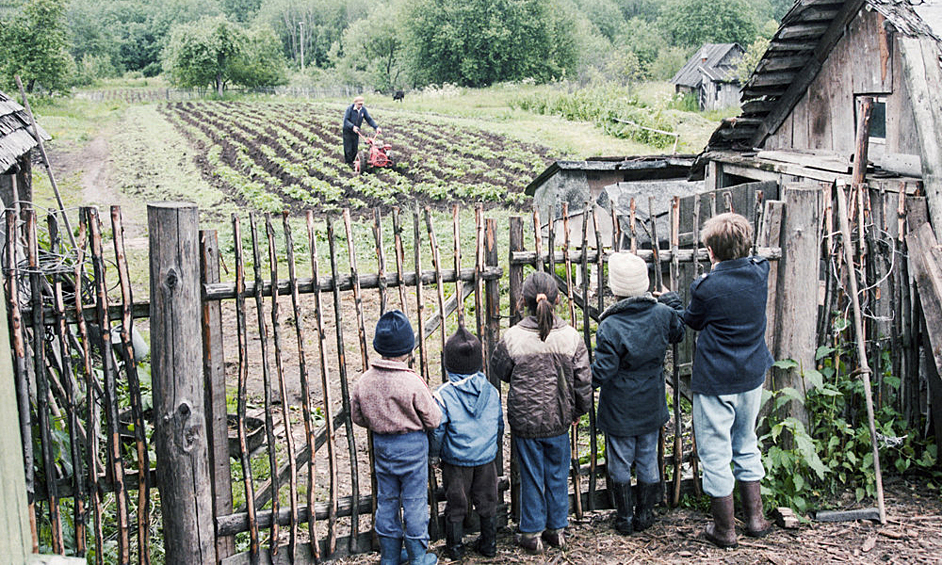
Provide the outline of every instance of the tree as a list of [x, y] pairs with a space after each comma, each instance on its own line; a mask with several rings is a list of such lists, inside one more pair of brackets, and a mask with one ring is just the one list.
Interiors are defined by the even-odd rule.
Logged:
[[181, 24], [173, 29], [165, 58], [165, 68], [174, 84], [186, 87], [196, 87], [200, 88], [212, 85], [220, 96], [231, 79], [230, 73], [233, 60], [241, 53], [241, 49], [246, 40], [244, 32], [237, 26], [231, 23], [223, 17], [218, 16], [203, 19], [191, 24]]
[[344, 30], [341, 40], [343, 47], [343, 55], [336, 60], [336, 67], [342, 77], [351, 84], [362, 87], [367, 85], [386, 91], [398, 88], [403, 69], [405, 53], [405, 43], [399, 16], [401, 3], [394, 3], [386, 6], [379, 5], [365, 18], [357, 20]]
[[172, 30], [170, 42], [164, 53], [164, 65], [173, 83], [181, 86], [203, 88], [211, 85], [220, 96], [229, 84], [237, 84], [250, 87], [268, 86], [285, 82], [284, 61], [281, 55], [277, 38], [271, 30], [264, 28], [248, 31], [220, 16], [206, 17], [193, 23], [179, 25]]
[[674, 0], [670, 5], [662, 10], [659, 23], [672, 39], [672, 44], [687, 47], [698, 47], [704, 43], [738, 43], [742, 45], [751, 45], [757, 34], [757, 16], [751, 3], [746, 0]]
[[29, 0], [20, 12], [13, 17], [11, 21], [0, 24], [0, 56], [4, 79], [8, 86], [12, 86], [14, 75], [20, 75], [25, 84], [26, 90], [32, 93], [38, 84], [50, 92], [64, 92], [68, 87], [70, 58], [66, 49], [66, 30], [64, 18], [66, 6], [65, 0]]
[[408, 10], [406, 19], [411, 51], [410, 69], [418, 83], [455, 83], [468, 86], [485, 86], [496, 82], [528, 78], [545, 81], [571, 74], [577, 61], [576, 43], [569, 25], [558, 3], [552, 0], [415, 0]]

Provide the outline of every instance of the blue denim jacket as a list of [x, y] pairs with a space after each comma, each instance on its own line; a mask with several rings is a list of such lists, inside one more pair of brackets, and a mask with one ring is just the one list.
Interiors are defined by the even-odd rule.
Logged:
[[441, 459], [451, 465], [469, 467], [488, 463], [496, 457], [498, 446], [504, 427], [500, 394], [481, 371], [472, 375], [448, 374], [449, 381], [438, 388], [434, 395], [442, 411], [442, 418], [440, 426], [430, 433], [429, 455], [433, 458], [440, 455]]
[[713, 396], [750, 391], [762, 385], [774, 360], [765, 343], [766, 311], [769, 265], [764, 257], [755, 256], [718, 262], [710, 272], [693, 281], [690, 288], [690, 300], [684, 315], [684, 320], [688, 326], [701, 332], [697, 340], [691, 384], [692, 392]]

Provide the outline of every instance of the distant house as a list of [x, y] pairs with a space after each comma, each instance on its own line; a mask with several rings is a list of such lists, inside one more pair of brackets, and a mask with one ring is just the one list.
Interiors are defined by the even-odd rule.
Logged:
[[740, 84], [736, 75], [737, 67], [745, 50], [737, 43], [726, 43], [724, 44], [704, 44], [687, 62], [671, 80], [677, 93], [691, 93], [696, 95], [700, 110], [713, 110], [735, 106], [739, 103]]

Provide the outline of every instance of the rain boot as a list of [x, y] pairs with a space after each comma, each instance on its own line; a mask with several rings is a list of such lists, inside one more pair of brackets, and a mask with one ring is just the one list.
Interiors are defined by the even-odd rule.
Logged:
[[427, 546], [425, 540], [420, 540], [407, 538], [403, 540], [408, 554], [411, 565], [435, 565], [438, 561], [437, 556], [432, 553], [427, 553]]
[[633, 532], [633, 515], [634, 505], [632, 497], [632, 489], [630, 483], [624, 483], [612, 482], [616, 512], [614, 528], [618, 533], [625, 535], [631, 535]]
[[739, 483], [741, 499], [745, 521], [745, 532], [747, 536], [754, 537], [763, 537], [771, 531], [772, 524], [764, 518], [763, 506], [761, 496], [761, 490], [759, 481], [743, 481]]
[[566, 549], [566, 543], [564, 533], [564, 528], [559, 529], [549, 529], [544, 531], [540, 536], [545, 544], [558, 549]]
[[446, 521], [445, 529], [446, 539], [445, 555], [452, 560], [456, 560], [461, 559], [465, 553], [465, 547], [462, 542], [463, 534], [463, 521], [456, 522]]
[[481, 516], [480, 521], [481, 534], [475, 544], [476, 551], [485, 557], [492, 558], [496, 556], [496, 545], [497, 517], [493, 516], [486, 518]]
[[634, 529], [638, 531], [643, 531], [650, 527], [655, 522], [654, 508], [661, 496], [661, 492], [660, 483], [643, 483], [639, 482], [637, 485], [638, 491], [638, 502], [635, 511]]
[[516, 544], [522, 548], [530, 554], [542, 554], [544, 550], [543, 543], [541, 537], [541, 532], [536, 532], [534, 533], [521, 533], [516, 535]]
[[384, 536], [378, 536], [380, 545], [381, 555], [380, 565], [401, 565], [402, 539]]
[[732, 494], [722, 497], [711, 497], [711, 511], [713, 519], [713, 523], [707, 525], [704, 534], [705, 538], [721, 548], [734, 548], [738, 546], [734, 520], [734, 510], [733, 495]]

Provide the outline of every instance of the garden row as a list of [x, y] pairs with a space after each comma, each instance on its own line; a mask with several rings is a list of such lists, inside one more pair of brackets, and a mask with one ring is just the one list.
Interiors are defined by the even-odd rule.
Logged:
[[198, 151], [197, 161], [206, 177], [239, 202], [259, 210], [271, 212], [312, 208], [327, 212], [346, 207], [356, 209], [414, 203], [444, 206], [450, 202], [483, 202], [510, 206], [523, 202], [523, 188], [549, 164], [548, 149], [502, 138], [479, 130], [458, 129], [449, 121], [386, 111], [376, 116], [382, 127], [384, 141], [392, 145], [393, 168], [375, 168], [358, 177], [343, 161], [340, 128], [341, 107], [322, 104], [303, 103], [207, 102], [172, 103], [162, 108], [168, 119], [185, 134]]

